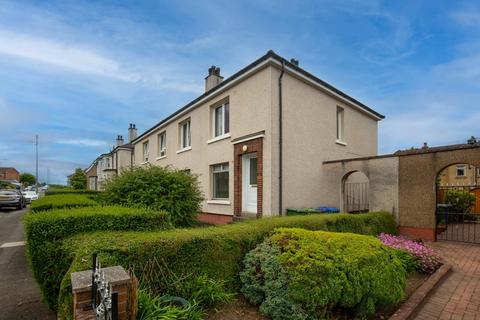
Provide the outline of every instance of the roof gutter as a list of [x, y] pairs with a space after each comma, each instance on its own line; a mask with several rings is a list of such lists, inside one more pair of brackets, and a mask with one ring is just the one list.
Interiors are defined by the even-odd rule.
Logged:
[[279, 103], [279, 161], [279, 191], [278, 189], [279, 195], [279, 215], [282, 216], [283, 214], [283, 120], [283, 116], [282, 93], [282, 81], [285, 70], [285, 63], [286, 62], [282, 61], [281, 73], [278, 79]]

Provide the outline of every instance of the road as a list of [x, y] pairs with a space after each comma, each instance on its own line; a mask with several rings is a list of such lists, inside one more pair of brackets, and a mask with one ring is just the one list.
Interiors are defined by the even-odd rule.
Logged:
[[56, 319], [55, 313], [49, 310], [47, 306], [42, 302], [40, 291], [27, 264], [25, 253], [23, 229], [21, 218], [28, 210], [17, 210], [13, 211], [3, 210], [0, 213], [0, 320], [26, 319], [51, 320]]

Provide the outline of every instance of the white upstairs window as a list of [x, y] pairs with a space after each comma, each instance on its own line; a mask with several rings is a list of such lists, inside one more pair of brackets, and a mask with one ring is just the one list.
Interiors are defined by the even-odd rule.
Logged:
[[180, 148], [183, 149], [187, 148], [191, 146], [191, 125], [190, 118], [189, 120], [185, 121], [180, 124]]
[[213, 130], [213, 135], [214, 137], [218, 137], [226, 134], [229, 133], [229, 103], [227, 102], [213, 109], [213, 119], [214, 123]]
[[144, 162], [148, 162], [149, 160], [149, 142], [147, 141], [143, 143], [143, 160]]
[[340, 142], [344, 142], [344, 109], [340, 107], [337, 107], [336, 120], [336, 140]]
[[161, 157], [165, 157], [166, 155], [166, 132], [163, 132], [158, 135], [158, 156]]

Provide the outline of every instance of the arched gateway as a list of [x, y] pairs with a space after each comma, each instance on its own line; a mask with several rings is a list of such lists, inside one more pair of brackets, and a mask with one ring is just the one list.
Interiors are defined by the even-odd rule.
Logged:
[[[402, 151], [386, 155], [327, 161], [323, 163], [326, 169], [326, 176], [332, 190], [337, 191], [338, 206], [345, 211], [344, 200], [344, 188], [345, 176], [352, 172], [361, 171], [369, 178], [369, 211], [386, 210], [394, 215], [399, 226], [400, 233], [408, 235], [414, 238], [433, 241], [439, 239], [475, 242], [480, 242], [480, 226], [473, 228], [473, 224], [477, 222], [477, 216], [472, 216], [472, 212], [460, 212], [457, 218], [443, 221], [439, 220], [442, 213], [445, 219], [445, 210], [441, 207], [445, 199], [439, 198], [442, 191], [438, 183], [439, 175], [445, 168], [454, 165], [455, 171], [458, 165], [467, 165], [466, 170], [480, 167], [480, 142], [473, 140], [466, 144], [437, 147], [431, 147], [425, 146], [421, 148]], [[480, 192], [474, 185], [467, 191], [471, 194], [478, 196]], [[448, 236], [446, 231], [458, 231], [458, 237], [454, 238]], [[470, 210], [476, 211], [479, 201], [475, 200], [475, 207]], [[469, 225], [457, 224], [460, 219]], [[460, 227], [466, 229], [465, 233], [461, 233]], [[464, 167], [458, 167], [460, 175]], [[453, 221], [457, 221], [456, 225], [449, 224]], [[447, 215], [454, 216], [450, 210]], [[475, 231], [475, 236], [469, 234]]]

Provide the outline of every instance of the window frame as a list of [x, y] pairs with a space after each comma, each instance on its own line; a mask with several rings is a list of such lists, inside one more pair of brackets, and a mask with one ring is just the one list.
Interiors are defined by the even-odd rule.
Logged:
[[[166, 157], [167, 147], [166, 135], [166, 131], [161, 131], [163, 132], [159, 133], [157, 137], [158, 141], [158, 156], [159, 158], [163, 158]], [[162, 140], [164, 143], [163, 149], [162, 146]]]
[[142, 154], [143, 162], [145, 163], [149, 161], [149, 142], [148, 140], [142, 143]]
[[[185, 150], [183, 149], [191, 148], [191, 119], [189, 118], [179, 123], [179, 128], [180, 140], [179, 138], [180, 146], [180, 150]], [[184, 126], [187, 126], [188, 130], [187, 135], [187, 140], [188, 144], [185, 143], [184, 130], [183, 131]]]
[[[211, 166], [211, 178], [212, 184], [211, 193], [212, 191], [211, 198], [213, 200], [228, 200], [230, 197], [230, 164], [227, 162], [223, 162], [225, 163], [220, 163], [212, 165]], [[225, 197], [220, 197], [215, 193], [218, 191], [216, 187], [215, 176], [217, 174], [225, 174], [226, 172], [227, 182], [226, 188], [227, 192], [227, 196]], [[220, 168], [217, 171], [216, 168]]]
[[345, 130], [345, 110], [343, 107], [337, 106], [336, 111], [336, 141], [339, 142], [345, 142], [345, 136], [344, 132]]
[[[229, 103], [230, 102], [226, 101], [222, 103], [213, 107], [212, 108], [212, 138], [216, 138], [224, 136], [230, 134], [230, 112]], [[221, 130], [217, 135], [217, 110], [221, 111]]]
[[[467, 169], [466, 165], [456, 165], [455, 169], [456, 177], [466, 177], [467, 175], [466, 173]], [[459, 170], [463, 170], [463, 174], [461, 175], [457, 174], [459, 173]]]

